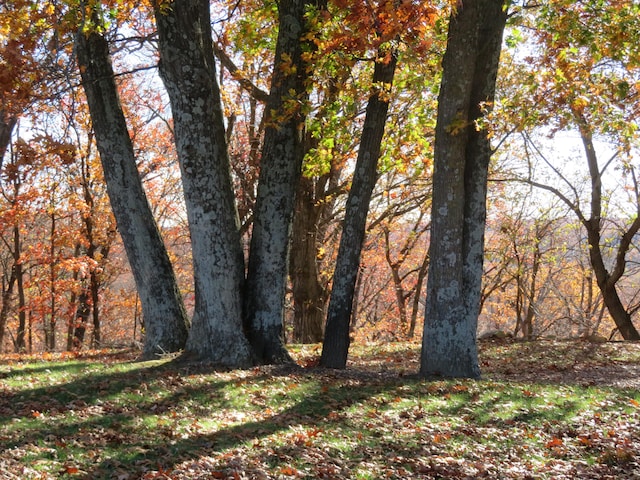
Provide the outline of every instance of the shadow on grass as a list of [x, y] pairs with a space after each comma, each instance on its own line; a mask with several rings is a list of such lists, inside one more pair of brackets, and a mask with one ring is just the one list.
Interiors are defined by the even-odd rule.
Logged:
[[[291, 427], [322, 427], [326, 430], [344, 428], [344, 414], [357, 403], [368, 403], [356, 415], [364, 418], [370, 409], [383, 410], [388, 406], [376, 397], [409, 399], [429, 416], [457, 419], [475, 425], [508, 430], [516, 423], [539, 423], [570, 418], [580, 410], [580, 405], [570, 401], [563, 401], [544, 409], [539, 406], [548, 404], [548, 399], [528, 396], [518, 385], [498, 386], [494, 393], [484, 382], [424, 382], [415, 378], [385, 377], [358, 374], [354, 371], [334, 372], [320, 369], [256, 370], [241, 379], [243, 387], [259, 389], [275, 377], [285, 376], [308, 388], [297, 402], [278, 411], [277, 399], [265, 398], [260, 417], [213, 431], [192, 430], [183, 435], [170, 425], [161, 429], [155, 420], [145, 425], [145, 419], [167, 413], [162, 419], [172, 418], [170, 413], [184, 407], [188, 419], [204, 417], [218, 409], [223, 412], [229, 409], [243, 410], [238, 399], [225, 396], [225, 387], [239, 380], [216, 379], [195, 384], [183, 381], [184, 377], [213, 372], [204, 368], [167, 363], [159, 366], [130, 365], [131, 369], [123, 372], [89, 373], [64, 384], [33, 388], [17, 393], [8, 393], [0, 398], [0, 426], [6, 425], [13, 418], [24, 419], [21, 432], [8, 426], [0, 437], [0, 450], [17, 449], [43, 444], [48, 452], [69, 449], [59, 454], [76, 458], [84, 475], [75, 474], [72, 478], [101, 479], [117, 478], [123, 471], [129, 479], [141, 478], [150, 470], [170, 471], [181, 463], [234, 450], [261, 440], [275, 433], [288, 431]], [[404, 457], [421, 452], [428, 439], [416, 438], [416, 445], [409, 448], [397, 447]], [[248, 404], [244, 411], [248, 418], [257, 406]], [[407, 412], [407, 420], [422, 421], [425, 417], [413, 417]], [[51, 419], [46, 415], [32, 416], [34, 412], [51, 412]], [[243, 391], [248, 401], [251, 392]], [[268, 407], [277, 412], [268, 415]], [[68, 413], [63, 417], [53, 416]]]
[[[89, 405], [121, 393], [128, 388], [161, 378], [172, 370], [166, 364], [147, 367], [139, 363], [140, 367], [122, 372], [97, 373], [89, 370], [85, 375], [81, 373], [71, 381], [48, 386], [40, 386], [23, 390], [16, 393], [4, 391], [0, 398], [0, 426], [5, 424], [16, 418], [28, 416], [33, 412], [63, 412], [71, 409], [74, 402], [80, 402], [85, 405]], [[49, 371], [69, 371], [70, 363], [60, 363], [40, 367], [20, 369], [12, 372], [14, 376], [33, 375]], [[79, 363], [71, 365], [74, 370], [79, 370], [93, 364], [89, 363]]]
[[[308, 427], [335, 422], [339, 424], [339, 420], [328, 420], [331, 414], [339, 414], [358, 402], [362, 402], [384, 391], [395, 388], [393, 384], [361, 385], [352, 383], [331, 388], [321, 388], [292, 406], [261, 420], [248, 421], [212, 432], [204, 433], [197, 433], [186, 438], [176, 438], [169, 440], [159, 435], [149, 440], [140, 453], [116, 461], [112, 458], [104, 459], [82, 478], [89, 479], [110, 479], [115, 470], [127, 472], [133, 478], [144, 473], [149, 466], [154, 466], [157, 470], [170, 471], [177, 465], [185, 461], [196, 460], [202, 456], [213, 455], [239, 447], [249, 442], [257, 442], [275, 433], [285, 431], [293, 427]], [[167, 404], [172, 405], [181, 400], [177, 398], [166, 398]], [[256, 377], [251, 380], [257, 382], [267, 377]], [[197, 395], [203, 392], [190, 392]], [[207, 386], [201, 389], [208, 390]]]
[[16, 367], [6, 371], [0, 371], [0, 380], [9, 379], [17, 377], [27, 377], [33, 375], [37, 375], [45, 373], [66, 372], [70, 370], [79, 370], [88, 367], [94, 363], [90, 361], [73, 361], [61, 363], [44, 362], [37, 366], [24, 368], [18, 364]]
[[[322, 381], [314, 382], [314, 374], [298, 369], [287, 373], [288, 377], [300, 376], [300, 380], [311, 388], [310, 394], [290, 407], [260, 420], [250, 421], [206, 433], [196, 433], [184, 438], [171, 431], [154, 430], [151, 434], [141, 424], [147, 417], [160, 415], [178, 408], [188, 401], [196, 411], [189, 414], [197, 417], [199, 410], [239, 408], [228, 403], [238, 399], [227, 399], [221, 391], [232, 381], [220, 380], [195, 385], [187, 383], [174, 387], [163, 396], [133, 397], [129, 404], [125, 399], [128, 390], [144, 384], [155, 393], [162, 392], [163, 382], [170, 377], [179, 378], [190, 373], [190, 369], [169, 364], [142, 368], [127, 371], [99, 374], [91, 373], [63, 384], [33, 388], [16, 393], [9, 392], [0, 399], [0, 423], [4, 431], [0, 437], [0, 451], [26, 451], [35, 446], [42, 447], [43, 454], [31, 453], [35, 460], [46, 457], [53, 450], [63, 450], [73, 443], [73, 451], [60, 453], [60, 457], [83, 456], [81, 463], [87, 479], [114, 478], [114, 471], [127, 472], [130, 478], [136, 478], [153, 467], [169, 470], [181, 462], [239, 446], [245, 442], [259, 439], [294, 426], [312, 426], [325, 421], [330, 413], [347, 409], [352, 405], [396, 386], [381, 382], [364, 384], [354, 380], [333, 384], [329, 373]], [[248, 377], [245, 381], [255, 384], [271, 379], [279, 373], [267, 372]], [[89, 451], [101, 451], [93, 465], [86, 458]], [[13, 419], [21, 419], [20, 430], [9, 425]], [[270, 405], [266, 399], [265, 409], [270, 407], [277, 411], [277, 405]], [[195, 373], [202, 374], [202, 369], [198, 368]], [[113, 398], [118, 398], [117, 402], [109, 403]]]

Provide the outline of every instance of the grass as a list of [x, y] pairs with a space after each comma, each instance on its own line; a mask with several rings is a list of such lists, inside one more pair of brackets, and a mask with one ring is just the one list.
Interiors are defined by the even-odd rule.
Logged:
[[[446, 380], [427, 382], [415, 378], [420, 346], [409, 344], [354, 346], [347, 371], [329, 371], [316, 368], [269, 367], [223, 372], [175, 364], [168, 359], [151, 362], [131, 362], [123, 355], [49, 359], [6, 357], [0, 366], [0, 479], [92, 479], [329, 478], [333, 479], [424, 478], [640, 478], [640, 392], [637, 381], [640, 362], [640, 344], [593, 345], [581, 342], [543, 342], [529, 343], [487, 342], [482, 345], [483, 381]], [[300, 365], [314, 365], [319, 347], [294, 346], [292, 352]]]

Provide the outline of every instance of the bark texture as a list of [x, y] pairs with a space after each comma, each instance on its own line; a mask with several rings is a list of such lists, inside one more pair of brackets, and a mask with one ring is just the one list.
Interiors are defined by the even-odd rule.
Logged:
[[254, 217], [247, 278], [244, 300], [244, 325], [256, 359], [260, 363], [282, 363], [292, 361], [284, 345], [283, 331], [284, 305], [288, 267], [288, 256], [295, 194], [299, 182], [304, 154], [304, 128], [305, 114], [302, 106], [307, 102], [307, 82], [310, 70], [303, 59], [304, 36], [308, 33], [305, 14], [311, 5], [317, 5], [317, 1], [303, 0], [282, 0], [279, 4], [279, 27], [270, 94], [266, 107], [267, 117]]
[[184, 347], [188, 329], [188, 320], [177, 285], [174, 272], [148, 202], [137, 170], [133, 148], [118, 95], [110, 59], [107, 40], [96, 32], [86, 34], [81, 31], [76, 35], [76, 51], [102, 164], [110, 202], [134, 277], [141, 302], [146, 328], [143, 356], [149, 358], [158, 354], [178, 351]]
[[346, 205], [345, 218], [338, 253], [327, 317], [323, 347], [320, 363], [323, 367], [336, 368], [345, 368], [348, 354], [351, 315], [362, 246], [365, 234], [367, 216], [371, 197], [377, 178], [377, 167], [389, 104], [389, 95], [397, 61], [396, 52], [392, 52], [388, 61], [384, 61], [385, 53], [381, 52], [374, 68], [373, 81], [375, 92], [369, 97], [353, 179]]
[[478, 378], [480, 374], [476, 341], [477, 318], [479, 313], [483, 265], [487, 178], [491, 149], [486, 130], [476, 128], [476, 120], [482, 117], [482, 108], [490, 105], [493, 100], [503, 32], [507, 14], [502, 0], [471, 0], [459, 5], [450, 20], [447, 47], [443, 60], [443, 77], [439, 95], [434, 160], [431, 243], [429, 252], [430, 260], [421, 363], [421, 375], [427, 377], [437, 376]]
[[251, 364], [250, 348], [242, 329], [241, 290], [244, 278], [244, 260], [240, 241], [238, 215], [233, 192], [225, 134], [223, 111], [216, 76], [208, 0], [175, 0], [169, 6], [155, 4], [155, 13], [159, 36], [160, 72], [170, 98], [174, 123], [174, 133], [180, 167], [192, 245], [195, 293], [195, 309], [186, 349], [187, 354], [220, 366], [243, 367]]

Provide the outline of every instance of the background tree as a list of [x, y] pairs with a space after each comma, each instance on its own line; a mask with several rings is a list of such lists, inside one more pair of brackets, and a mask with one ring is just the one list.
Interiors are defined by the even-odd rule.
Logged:
[[[638, 110], [638, 50], [634, 42], [623, 42], [624, 32], [638, 31], [638, 6], [631, 2], [622, 2], [612, 5], [589, 1], [579, 4], [560, 1], [540, 9], [533, 32], [537, 46], [535, 55], [528, 56], [520, 67], [524, 74], [522, 88], [511, 97], [504, 112], [505, 118], [511, 119], [519, 129], [533, 130], [533, 125], [545, 124], [553, 135], [572, 130], [578, 134], [582, 145], [584, 172], [588, 172], [589, 182], [588, 193], [583, 194], [574, 173], [550, 159], [532, 133], [524, 135], [529, 168], [525, 171], [523, 180], [556, 196], [575, 214], [587, 233], [590, 261], [596, 281], [610, 315], [624, 339], [640, 339], [630, 314], [633, 310], [624, 304], [618, 290], [618, 284], [625, 275], [627, 256], [640, 225], [637, 179], [632, 157], [636, 146], [634, 121]], [[607, 209], [617, 196], [605, 182], [616, 162], [626, 185], [618, 192], [630, 192], [613, 215]], [[611, 227], [618, 231], [614, 249], [609, 247]], [[621, 213], [630, 206], [634, 207], [627, 220], [620, 224]], [[598, 147], [599, 140], [609, 145], [609, 153]], [[553, 184], [540, 176], [545, 173], [558, 182]], [[519, 114], [510, 115], [517, 103]]]

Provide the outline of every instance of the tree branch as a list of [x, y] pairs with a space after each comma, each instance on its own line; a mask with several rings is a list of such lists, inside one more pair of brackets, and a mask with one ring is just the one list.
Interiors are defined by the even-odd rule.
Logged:
[[222, 66], [228, 70], [231, 75], [240, 85], [244, 89], [260, 102], [266, 103], [270, 95], [241, 74], [240, 70], [222, 48], [215, 42], [213, 44], [213, 49], [216, 56], [220, 61]]

